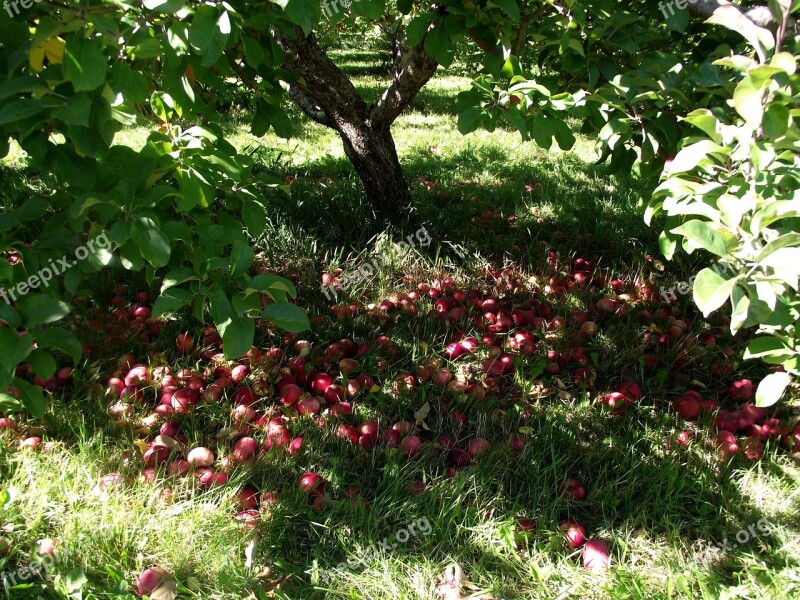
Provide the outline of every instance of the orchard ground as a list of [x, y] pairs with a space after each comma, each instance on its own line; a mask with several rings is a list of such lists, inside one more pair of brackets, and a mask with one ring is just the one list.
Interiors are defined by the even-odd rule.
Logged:
[[[63, 598], [81, 588], [86, 598], [136, 592], [138, 575], [155, 566], [140, 583], [162, 583], [161, 593], [203, 598], [699, 598], [793, 598], [800, 594], [800, 471], [789, 433], [798, 418], [796, 398], [762, 414], [742, 406], [748, 393], [730, 384], [743, 379], [758, 381], [766, 372], [759, 363], [736, 361], [744, 340], [730, 338], [723, 311], [704, 322], [687, 295], [667, 304], [658, 290], [688, 280], [702, 264], [702, 256], [659, 264], [656, 229], [643, 225], [635, 182], [610, 177], [592, 162], [592, 140], [581, 138], [574, 152], [543, 151], [507, 130], [461, 137], [456, 128], [455, 96], [468, 80], [442, 74], [427, 86], [393, 129], [416, 204], [401, 230], [385, 231], [375, 223], [334, 133], [296, 117], [299, 137], [253, 139], [234, 115], [227, 128], [238, 147], [251, 147], [265, 169], [283, 175], [292, 193], [271, 192], [269, 229], [256, 243], [262, 269], [292, 277], [315, 326], [297, 339], [260, 326], [257, 349], [281, 348], [237, 371], [246, 378], [225, 388], [218, 380], [229, 376], [212, 361], [215, 341], [189, 313], [172, 316], [159, 329], [146, 323], [148, 287], [135, 273], [105, 271], [92, 282], [108, 299], [106, 306], [77, 306], [72, 326], [91, 350], [75, 370], [52, 382], [52, 410], [39, 422], [16, 416], [16, 430], [5, 430], [0, 441], [1, 572], [10, 573], [34, 560], [38, 540], [53, 539], [59, 559], [5, 594], [14, 598]], [[2, 166], [2, 205], [49, 190], [48, 174], [30, 171], [18, 150]], [[152, 379], [139, 385], [129, 373], [130, 361], [170, 368], [180, 388], [220, 388], [220, 401], [174, 400]], [[379, 273], [347, 289], [346, 303], [334, 304], [320, 293], [321, 277], [353, 272], [377, 253], [389, 256]], [[315, 413], [314, 395], [323, 396], [320, 408], [344, 413], [348, 399], [348, 379], [369, 374], [344, 415], [299, 415], [278, 400], [289, 371], [304, 394], [302, 412]], [[177, 443], [174, 455], [152, 447], [160, 427], [147, 418], [166, 397], [166, 405], [194, 409], [172, 417], [181, 427], [158, 445]], [[581, 523], [589, 539], [607, 544], [612, 568], [585, 569], [580, 527], [570, 528], [569, 544], [559, 525], [568, 519]], [[213, 470], [184, 478], [166, 474], [164, 460], [175, 465], [196, 446], [212, 449]], [[354, 74], [380, 72], [383, 65], [370, 54], [342, 51], [337, 59]], [[247, 449], [236, 438], [251, 399], [259, 459], [246, 461]], [[392, 255], [392, 244], [425, 226], [431, 245]], [[342, 388], [304, 382], [300, 353]], [[137, 401], [104, 393], [114, 375], [128, 377]], [[239, 493], [246, 485], [255, 488], [259, 504], [248, 513]], [[431, 533], [398, 538], [396, 533], [424, 520]], [[375, 95], [383, 81], [356, 77], [365, 96]], [[134, 148], [143, 144], [142, 131], [129, 129], [120, 138]], [[483, 343], [493, 321], [499, 346]], [[714, 423], [739, 432], [717, 434]], [[590, 566], [604, 566], [601, 550]], [[302, 437], [299, 450], [284, 443]]]

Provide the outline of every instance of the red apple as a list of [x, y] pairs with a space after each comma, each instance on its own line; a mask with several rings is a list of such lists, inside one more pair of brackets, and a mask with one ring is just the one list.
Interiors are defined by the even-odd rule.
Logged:
[[576, 549], [582, 546], [587, 540], [587, 532], [585, 527], [580, 523], [572, 519], [566, 519], [559, 522], [559, 528], [564, 532], [564, 536], [567, 543], [572, 549]]
[[298, 413], [302, 415], [314, 415], [318, 414], [321, 410], [321, 405], [319, 401], [316, 397], [308, 397], [303, 399], [298, 402], [297, 407]]
[[420, 437], [414, 434], [413, 434], [403, 438], [399, 445], [399, 449], [405, 454], [407, 458], [412, 458], [419, 452], [422, 443]]
[[194, 349], [194, 341], [191, 335], [186, 332], [179, 334], [176, 338], [176, 347], [178, 352], [185, 354], [191, 353]]
[[604, 573], [609, 569], [611, 562], [607, 545], [602, 540], [590, 540], [585, 543], [582, 557], [583, 559], [583, 566], [587, 569], [595, 573]]
[[585, 500], [588, 494], [586, 486], [580, 480], [574, 479], [563, 480], [559, 485], [559, 490], [561, 495], [566, 495], [571, 496], [577, 500], [581, 501]]
[[245, 485], [240, 491], [238, 495], [238, 503], [245, 509], [253, 509], [257, 507], [259, 499], [259, 493], [257, 489], [250, 485]]
[[[236, 463], [241, 463], [253, 460], [258, 454], [259, 443], [254, 437], [241, 437], [233, 444], [232, 451], [232, 455]], [[203, 465], [207, 467], [211, 465]]]
[[213, 452], [205, 447], [196, 447], [190, 451], [187, 457], [188, 462], [195, 467], [210, 467], [213, 463], [215, 459]]
[[320, 494], [324, 491], [325, 483], [322, 477], [312, 472], [308, 472], [300, 476], [299, 485], [306, 494]]
[[752, 399], [754, 395], [754, 387], [751, 381], [746, 379], [743, 379], [732, 382], [728, 388], [728, 394], [731, 399], [735, 401], [748, 401]]
[[469, 454], [472, 459], [474, 459], [479, 455], [487, 451], [491, 448], [491, 444], [485, 439], [480, 437], [476, 437], [478, 438], [471, 439], [468, 443], [467, 449]]
[[137, 592], [139, 596], [149, 595], [159, 587], [164, 580], [169, 578], [169, 574], [165, 570], [158, 567], [152, 567], [144, 570], [139, 576], [137, 584]]
[[510, 448], [515, 452], [523, 452], [525, 448], [526, 442], [525, 437], [518, 433], [511, 433], [506, 442], [509, 448]]

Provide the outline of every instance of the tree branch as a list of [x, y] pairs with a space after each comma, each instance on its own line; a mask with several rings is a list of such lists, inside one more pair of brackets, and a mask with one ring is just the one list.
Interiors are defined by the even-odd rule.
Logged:
[[511, 53], [515, 56], [519, 57], [526, 41], [526, 37], [527, 29], [535, 17], [535, 13], [527, 13], [529, 14], [521, 15], [520, 24], [511, 46]]
[[424, 51], [424, 38], [421, 42], [403, 54], [393, 82], [384, 92], [372, 108], [369, 119], [371, 127], [376, 129], [389, 128], [394, 121], [402, 112], [422, 88], [434, 75], [438, 66], [438, 62]]
[[288, 95], [294, 102], [309, 118], [318, 123], [329, 127], [333, 127], [333, 123], [323, 109], [315, 105], [311, 102], [298, 84], [291, 84], [288, 88]]
[[[312, 109], [311, 115], [302, 105], [298, 105], [313, 119], [337, 130], [352, 124], [355, 116], [364, 120], [368, 114], [368, 107], [348, 77], [333, 62], [319, 46], [313, 33], [306, 36], [298, 26], [292, 36], [276, 29], [272, 31], [278, 44], [286, 52], [282, 65], [293, 73], [301, 80], [299, 84], [291, 84], [290, 89], [297, 87], [306, 101], [306, 107]], [[323, 120], [315, 119], [314, 113], [321, 118], [320, 109], [325, 116]]]
[[496, 56], [502, 56], [502, 51], [496, 40], [490, 40], [479, 37], [475, 29], [469, 28], [465, 31], [468, 36], [476, 45], [480, 49], [488, 54]]

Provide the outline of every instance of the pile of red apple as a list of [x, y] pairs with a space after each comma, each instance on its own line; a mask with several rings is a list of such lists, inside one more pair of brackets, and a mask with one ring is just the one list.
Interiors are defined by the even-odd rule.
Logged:
[[[172, 368], [166, 354], [151, 354], [148, 361], [127, 353], [119, 358], [103, 386], [112, 417], [149, 434], [140, 457], [134, 452], [127, 454], [125, 474], [109, 473], [100, 482], [101, 487], [124, 484], [132, 472], [148, 483], [165, 476], [193, 481], [201, 490], [226, 485], [232, 470], [254, 464], [267, 453], [284, 452], [291, 457], [303, 449], [303, 436], [290, 433], [308, 425], [327, 430], [360, 451], [393, 453], [408, 461], [424, 455], [438, 461], [446, 477], [453, 477], [484, 456], [503, 451], [509, 459], [525, 450], [526, 436], [508, 432], [492, 441], [469, 433], [459, 437], [430, 430], [424, 416], [411, 420], [420, 388], [425, 388], [431, 412], [466, 433], [473, 415], [465, 413], [461, 404], [466, 399], [474, 412], [524, 401], [516, 377], [539, 364], [538, 376], [593, 399], [611, 415], [619, 416], [643, 402], [642, 382], [657, 371], [666, 371], [667, 386], [677, 394], [669, 405], [683, 420], [696, 421], [706, 414], [717, 433], [708, 435], [725, 459], [741, 450], [750, 459], [762, 458], [766, 441], [781, 438], [791, 452], [800, 448], [800, 424], [792, 428], [751, 403], [754, 385], [746, 379], [723, 383], [733, 375], [735, 351], [717, 342], [726, 337], [724, 326], [694, 334], [690, 322], [674, 305], [654, 306], [658, 296], [650, 281], [623, 281], [598, 272], [582, 258], [568, 261], [551, 252], [542, 273], [526, 274], [514, 269], [486, 269], [479, 287], [465, 288], [446, 275], [425, 283], [406, 277], [407, 288], [373, 304], [358, 298], [329, 307], [332, 317], [321, 315], [311, 318], [317, 331], [361, 319], [377, 331], [389, 332], [393, 323], [426, 318], [435, 322], [442, 337], [413, 364], [386, 332], [361, 341], [348, 337], [314, 344], [295, 335], [272, 337], [268, 348], [253, 348], [237, 361], [224, 360], [220, 335], [211, 327], [178, 334], [170, 351], [191, 367]], [[127, 289], [118, 287], [109, 311], [87, 309], [87, 331], [108, 336], [133, 335], [143, 343], [158, 343], [163, 323], [150, 317], [149, 294], [140, 291], [132, 304], [123, 299]], [[209, 405], [223, 405], [230, 416], [225, 432], [209, 431], [205, 442], [191, 446], [183, 429], [185, 416]], [[601, 333], [628, 336], [634, 364], [624, 373], [612, 373], [598, 360], [595, 339]], [[559, 523], [571, 548], [583, 548], [585, 566], [602, 571], [609, 565], [607, 546], [600, 540], [587, 541], [586, 528], [573, 520]], [[278, 492], [248, 485], [236, 492], [240, 507], [236, 517], [245, 527], [256, 526], [262, 510], [278, 501]], [[385, 419], [356, 419], [358, 402], [371, 407], [380, 391], [410, 408], [408, 414]], [[313, 468], [297, 481], [314, 510], [322, 511], [332, 502], [330, 486]], [[588, 496], [584, 483], [567, 479], [560, 491], [580, 501]], [[710, 373], [723, 389], [710, 380], [702, 395], [688, 373]], [[32, 381], [52, 390], [71, 377], [67, 367], [49, 381]], [[340, 496], [347, 502], [365, 506], [360, 490], [349, 485]], [[154, 570], [141, 575], [145, 590], [164, 574]], [[585, 309], [564, 308], [567, 295], [584, 300]], [[341, 271], [323, 274], [323, 282], [334, 286]], [[15, 422], [0, 418], [0, 430], [14, 430]], [[686, 446], [692, 435], [683, 430], [675, 441]], [[29, 364], [20, 366], [18, 376], [32, 377]], [[421, 479], [411, 487], [415, 494], [425, 490]], [[717, 398], [734, 407], [722, 410]], [[522, 522], [520, 528], [530, 530], [531, 523]], [[638, 363], [644, 372], [633, 374]]]

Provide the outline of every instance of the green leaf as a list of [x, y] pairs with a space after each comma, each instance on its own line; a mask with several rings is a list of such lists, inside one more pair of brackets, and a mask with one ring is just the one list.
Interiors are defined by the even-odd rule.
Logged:
[[226, 46], [231, 33], [231, 24], [229, 15], [226, 10], [220, 11], [211, 6], [201, 5], [197, 9], [189, 30], [189, 40], [192, 45], [203, 57], [202, 66], [209, 67], [215, 64], [222, 55]]
[[261, 236], [266, 229], [266, 209], [260, 202], [250, 199], [244, 198], [242, 206], [242, 219], [249, 234], [255, 238]]
[[193, 280], [199, 280], [199, 278], [189, 267], [178, 267], [171, 270], [164, 276], [160, 291], [162, 293], [169, 288]]
[[735, 90], [733, 96], [734, 106], [737, 112], [751, 127], [756, 128], [760, 126], [763, 116], [764, 108], [763, 103], [765, 90], [764, 86], [757, 84], [751, 77], [747, 76], [740, 81]]
[[37, 332], [35, 338], [38, 346], [42, 346], [57, 349], [62, 351], [72, 358], [76, 363], [80, 360], [82, 353], [82, 345], [74, 335], [66, 329], [59, 327], [50, 327]]
[[297, 292], [293, 283], [289, 280], [279, 276], [271, 274], [259, 274], [252, 278], [246, 286], [245, 294], [249, 294], [255, 291], [266, 293], [276, 289], [282, 291], [293, 299], [297, 297]]
[[730, 4], [718, 7], [706, 22], [723, 26], [742, 35], [754, 48], [758, 54], [762, 63], [766, 61], [766, 52], [774, 47], [774, 39], [769, 31], [757, 26], [748, 18], [735, 6]]
[[230, 276], [237, 277], [245, 274], [252, 264], [254, 257], [254, 252], [251, 246], [244, 242], [238, 242], [233, 245], [231, 254], [230, 267]]
[[92, 101], [87, 95], [76, 95], [69, 98], [64, 107], [54, 109], [51, 114], [54, 118], [62, 120], [65, 124], [86, 127], [90, 125], [89, 119], [92, 106]]
[[708, 317], [711, 313], [724, 304], [728, 299], [732, 291], [738, 280], [738, 276], [727, 280], [710, 268], [705, 268], [698, 273], [695, 280], [693, 290], [694, 301], [703, 313], [704, 317]]
[[147, 217], [138, 217], [131, 222], [130, 238], [136, 244], [142, 256], [155, 267], [164, 266], [168, 263], [171, 252], [169, 239], [163, 234], [153, 220]]
[[186, 4], [185, 0], [143, 0], [144, 6], [150, 10], [152, 10], [167, 14], [175, 13], [182, 9]]
[[290, 20], [301, 27], [306, 34], [309, 34], [319, 22], [321, 14], [321, 5], [319, 1], [315, 0], [289, 0], [281, 3], [286, 13]]
[[52, 296], [45, 294], [30, 294], [18, 303], [18, 308], [22, 316], [26, 328], [33, 328], [39, 325], [59, 321], [69, 314], [71, 310], [70, 306], [66, 303]]
[[33, 339], [29, 334], [19, 335], [14, 331], [7, 328], [0, 328], [0, 364], [8, 371], [13, 372], [17, 365], [23, 361], [30, 353], [33, 349]]
[[209, 303], [212, 319], [219, 329], [228, 318], [231, 310], [231, 305], [227, 295], [221, 287], [217, 286], [212, 287], [204, 290], [209, 299]]
[[486, 5], [490, 7], [495, 6], [499, 7], [508, 15], [515, 24], [520, 22], [520, 10], [516, 0], [490, 0]]
[[195, 295], [191, 292], [182, 288], [174, 287], [170, 287], [159, 296], [153, 304], [152, 317], [156, 318], [166, 313], [172, 313], [176, 312], [188, 304]]
[[222, 324], [218, 325], [223, 341], [223, 350], [226, 359], [234, 359], [242, 356], [248, 352], [253, 344], [255, 329], [255, 320], [250, 318], [235, 316]]
[[427, 31], [432, 18], [431, 13], [425, 13], [425, 14], [414, 17], [409, 23], [406, 29], [407, 39], [408, 43], [413, 47], [423, 40]]
[[698, 109], [688, 114], [683, 120], [695, 126], [704, 132], [717, 144], [722, 144], [722, 137], [719, 131], [719, 121], [709, 109]]
[[761, 407], [766, 407], [771, 406], [778, 402], [782, 396], [786, 388], [791, 382], [792, 378], [788, 373], [782, 372], [768, 374], [759, 384], [756, 393], [756, 406]]
[[13, 384], [20, 392], [22, 402], [27, 412], [34, 417], [39, 417], [43, 415], [47, 406], [47, 401], [43, 394], [42, 390], [37, 386], [33, 385], [22, 379], [14, 378]]
[[37, 114], [44, 109], [42, 102], [36, 99], [26, 99], [16, 100], [7, 104], [0, 108], [0, 125], [7, 125], [28, 118]]
[[253, 68], [257, 67], [263, 62], [265, 55], [264, 51], [259, 41], [252, 37], [246, 35], [241, 38], [243, 42], [248, 66]]
[[28, 360], [33, 368], [34, 372], [43, 379], [47, 380], [55, 374], [57, 368], [57, 364], [51, 353], [44, 350], [36, 349], [31, 352], [28, 358]]
[[38, 90], [45, 91], [47, 88], [42, 85], [42, 81], [39, 77], [33, 76], [21, 76], [0, 83], [0, 102], [12, 96], [19, 95], [25, 92], [30, 92]]
[[783, 340], [776, 336], [762, 336], [753, 339], [749, 342], [744, 354], [744, 359], [748, 360], [755, 358], [765, 359], [772, 358], [782, 358], [790, 356], [794, 352]]
[[296, 305], [289, 303], [276, 303], [266, 306], [262, 313], [262, 317], [266, 318], [280, 327], [289, 331], [297, 333], [310, 329], [310, 322], [306, 313]]
[[258, 316], [261, 310], [261, 305], [260, 298], [256, 295], [250, 294], [252, 295], [235, 294], [232, 298], [232, 305], [238, 316]]
[[764, 116], [762, 125], [765, 135], [771, 138], [778, 138], [784, 135], [787, 131], [789, 127], [790, 115], [789, 109], [783, 104], [777, 103], [772, 103], [768, 108]]
[[670, 175], [693, 170], [701, 161], [708, 158], [708, 155], [715, 152], [728, 152], [724, 147], [710, 140], [702, 140], [680, 150], [668, 167]]
[[9, 414], [23, 411], [24, 407], [21, 401], [13, 396], [4, 392], [0, 391], [0, 413], [8, 415]]
[[79, 33], [69, 37], [64, 52], [62, 68], [65, 77], [72, 82], [75, 91], [91, 91], [101, 86], [105, 81], [108, 65], [97, 40], [84, 38]]
[[735, 235], [720, 227], [716, 227], [709, 223], [695, 219], [689, 221], [678, 227], [671, 230], [671, 233], [681, 235], [691, 242], [692, 246], [702, 248], [720, 257], [725, 257], [731, 254], [738, 246], [738, 240]]
[[0, 321], [4, 321], [8, 324], [10, 328], [15, 329], [19, 327], [21, 323], [21, 319], [19, 314], [16, 309], [8, 304], [0, 303]]
[[463, 136], [474, 131], [479, 127], [483, 119], [484, 113], [483, 109], [477, 106], [473, 106], [459, 114], [457, 124], [459, 131]]
[[774, 252], [782, 248], [789, 246], [800, 246], [800, 233], [796, 232], [789, 232], [771, 241], [763, 247], [756, 257], [753, 260], [754, 263], [758, 263]]

